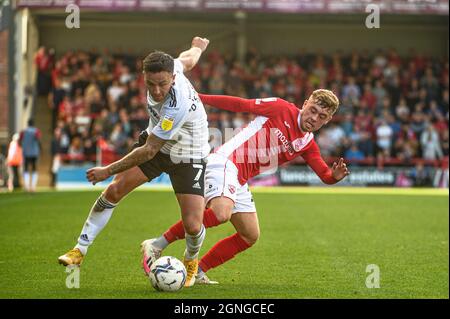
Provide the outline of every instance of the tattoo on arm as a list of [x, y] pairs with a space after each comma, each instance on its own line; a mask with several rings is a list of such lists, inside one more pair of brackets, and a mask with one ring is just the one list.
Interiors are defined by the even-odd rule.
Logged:
[[125, 171], [133, 167], [141, 164], [152, 159], [161, 148], [166, 141], [157, 137], [151, 133], [147, 139], [146, 144], [142, 146], [137, 148], [121, 159], [113, 163], [108, 166], [108, 171], [110, 175], [114, 175], [121, 172]]
[[134, 150], [130, 153], [121, 159], [113, 163], [108, 166], [108, 171], [110, 175], [114, 175], [119, 173], [145, 162], [149, 152], [145, 149], [146, 145], [139, 147]]

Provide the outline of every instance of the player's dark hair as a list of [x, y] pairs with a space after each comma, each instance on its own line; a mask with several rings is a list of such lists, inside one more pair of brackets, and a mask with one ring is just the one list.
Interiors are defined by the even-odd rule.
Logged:
[[143, 61], [143, 71], [146, 72], [156, 73], [164, 71], [168, 72], [172, 74], [174, 69], [174, 60], [172, 56], [163, 52], [159, 51], [154, 51], [147, 56]]
[[28, 126], [31, 126], [29, 127], [34, 126], [34, 120], [30, 118], [28, 121]]

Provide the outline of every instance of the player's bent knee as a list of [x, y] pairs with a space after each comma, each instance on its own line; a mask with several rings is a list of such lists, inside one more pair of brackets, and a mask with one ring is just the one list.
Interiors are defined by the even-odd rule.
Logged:
[[198, 234], [201, 230], [202, 226], [202, 219], [197, 216], [193, 215], [189, 215], [187, 216], [183, 216], [183, 225], [186, 233], [190, 235], [194, 235]]
[[188, 234], [193, 236], [198, 234], [201, 230], [201, 223], [189, 223], [184, 222], [183, 225], [184, 223], [185, 232]]
[[231, 218], [233, 207], [234, 206], [229, 203], [224, 203], [220, 201], [217, 201], [212, 203], [210, 207], [214, 212], [215, 215], [217, 219], [221, 224], [229, 221]]
[[217, 212], [214, 210], [217, 220], [222, 224], [227, 222], [230, 220], [231, 216], [231, 209], [225, 209], [227, 208], [219, 210]]
[[259, 238], [259, 232], [255, 232], [255, 233], [248, 234], [242, 235], [244, 234], [240, 234], [241, 238], [250, 246], [254, 245], [257, 241]]
[[104, 193], [104, 195], [108, 201], [109, 201], [116, 204], [117, 203], [122, 199], [125, 194], [123, 192], [120, 187], [118, 183], [112, 182], [106, 189]]
[[258, 240], [259, 236], [245, 236], [245, 237], [241, 235], [242, 239], [250, 246], [253, 246]]

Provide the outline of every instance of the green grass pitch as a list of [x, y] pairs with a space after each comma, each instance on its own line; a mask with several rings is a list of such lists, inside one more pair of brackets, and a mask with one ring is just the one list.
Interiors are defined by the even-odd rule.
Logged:
[[[254, 192], [261, 228], [261, 237], [255, 245], [227, 263], [209, 272], [210, 278], [219, 281], [221, 285], [209, 286], [197, 286], [174, 293], [161, 293], [152, 289], [140, 266], [140, 244], [142, 240], [159, 235], [180, 217], [173, 192], [144, 190], [132, 193], [121, 202], [107, 227], [97, 238], [81, 268], [80, 289], [69, 289], [65, 286], [67, 275], [64, 268], [57, 263], [57, 257], [73, 247], [89, 210], [100, 191], [42, 192], [32, 195], [22, 193], [0, 194], [0, 298], [205, 298], [449, 298], [449, 219], [448, 192], [395, 190], [373, 191], [361, 189], [346, 191], [339, 188], [278, 188]], [[232, 225], [229, 223], [209, 229], [201, 253], [205, 253], [218, 240], [234, 233]], [[366, 288], [366, 266], [376, 264], [380, 271], [380, 288]], [[185, 242], [179, 241], [168, 247], [163, 254], [182, 257]]]

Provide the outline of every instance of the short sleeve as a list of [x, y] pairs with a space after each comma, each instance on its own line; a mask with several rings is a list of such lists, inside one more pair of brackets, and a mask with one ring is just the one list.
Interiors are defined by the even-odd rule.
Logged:
[[165, 102], [161, 109], [160, 119], [157, 125], [153, 129], [151, 133], [164, 140], [171, 140], [177, 132], [178, 132], [185, 122], [188, 114], [188, 108], [182, 102], [180, 96], [177, 97], [176, 91], [172, 89], [169, 94], [172, 96]]
[[183, 74], [184, 72], [184, 67], [182, 63], [179, 59], [174, 59], [174, 75], [175, 73], [179, 73]]

